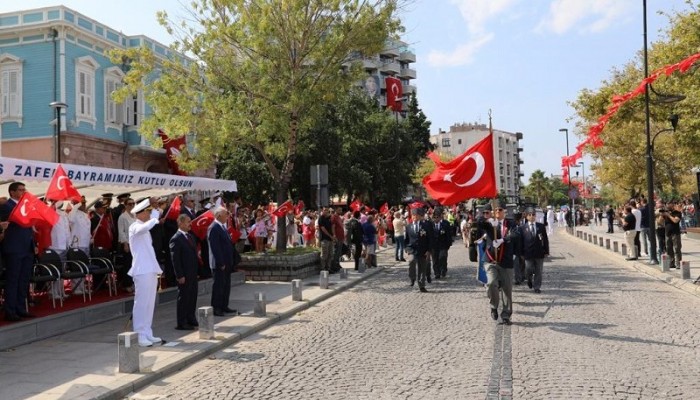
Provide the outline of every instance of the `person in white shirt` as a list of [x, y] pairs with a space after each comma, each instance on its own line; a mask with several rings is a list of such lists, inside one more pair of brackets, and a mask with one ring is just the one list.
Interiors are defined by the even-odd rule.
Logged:
[[635, 200], [630, 200], [629, 204], [632, 208], [632, 213], [635, 218], [635, 229], [634, 227], [635, 235], [634, 239], [635, 251], [631, 253], [636, 257], [640, 257], [641, 246], [640, 237], [641, 227], [642, 213], [639, 209]]
[[[48, 249], [55, 251], [60, 257], [62, 261], [66, 261], [67, 252], [71, 245], [71, 235], [70, 226], [67, 214], [62, 210], [64, 202], [63, 201], [59, 201], [53, 204], [59, 218], [55, 225], [51, 228], [51, 244]], [[63, 289], [63, 282], [61, 279], [60, 283], [52, 286], [52, 291], [51, 296], [57, 299], [65, 296]], [[83, 293], [74, 293], [78, 295]]]
[[133, 329], [138, 335], [138, 344], [142, 347], [149, 347], [153, 345], [162, 343], [162, 338], [153, 336], [152, 324], [158, 281], [158, 275], [162, 273], [156, 257], [149, 230], [158, 224], [159, 220], [155, 218], [150, 218], [151, 209], [149, 199], [145, 199], [135, 206], [134, 211], [137, 220], [129, 228], [129, 245], [133, 260], [128, 274], [133, 278], [135, 286], [135, 296], [133, 308]]
[[[91, 222], [84, 204], [75, 204], [68, 215], [67, 215], [69, 223], [71, 235], [71, 241], [70, 246], [81, 250], [86, 254], [90, 255], [90, 243], [92, 238], [91, 231]], [[77, 295], [83, 293], [84, 289], [84, 279], [72, 279], [72, 293]]]
[[546, 220], [547, 222], [547, 232], [550, 237], [553, 234], [554, 226], [556, 220], [552, 206], [547, 206]]

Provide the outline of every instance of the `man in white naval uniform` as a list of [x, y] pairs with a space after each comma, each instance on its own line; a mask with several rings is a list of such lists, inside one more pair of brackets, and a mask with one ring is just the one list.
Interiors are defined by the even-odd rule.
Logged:
[[155, 254], [150, 231], [160, 221], [155, 218], [150, 218], [150, 202], [148, 198], [138, 203], [133, 210], [137, 220], [129, 228], [129, 245], [132, 255], [132, 266], [127, 274], [133, 278], [135, 287], [135, 296], [133, 310], [133, 327], [138, 336], [138, 342], [140, 347], [149, 347], [153, 344], [158, 344], [162, 342], [161, 338], [153, 336], [152, 324], [158, 280], [158, 275], [162, 273]]

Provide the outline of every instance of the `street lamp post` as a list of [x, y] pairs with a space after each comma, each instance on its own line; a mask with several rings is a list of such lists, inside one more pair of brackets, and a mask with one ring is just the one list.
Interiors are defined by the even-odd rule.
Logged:
[[55, 139], [56, 155], [56, 162], [59, 163], [61, 162], [61, 143], [60, 139], [61, 127], [61, 109], [69, 107], [66, 103], [55, 101], [49, 104], [49, 107], [55, 109], [56, 119]]
[[[575, 230], [576, 224], [576, 219], [574, 203], [575, 199], [572, 195], [571, 175], [570, 170], [570, 166], [567, 161], [568, 186], [568, 194], [571, 199], [571, 211], [573, 222], [573, 226], [572, 231]], [[566, 136], [566, 141], [567, 157], [569, 157], [569, 149], [568, 132], [568, 128], [561, 128], [558, 132], [565, 132]]]
[[[584, 191], [583, 195], [584, 195], [588, 192], [587, 189], [587, 184], [585, 172], [585, 166], [583, 161], [582, 161], [577, 164], [582, 167], [582, 177], [584, 185]], [[582, 195], [583, 203], [584, 207], [587, 207], [587, 203], [585, 198]]]

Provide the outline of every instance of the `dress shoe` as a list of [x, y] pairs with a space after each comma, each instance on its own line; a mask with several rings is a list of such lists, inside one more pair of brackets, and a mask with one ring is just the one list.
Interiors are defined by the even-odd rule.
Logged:
[[502, 324], [507, 325], [511, 325], [512, 323], [509, 318], [503, 318], [502, 320]]
[[428, 283], [432, 283], [432, 280], [430, 275], [427, 276], [427, 281]]
[[6, 314], [4, 318], [6, 320], [4, 321], [13, 322], [21, 321], [21, 316], [20, 318], [17, 314], [7, 313]]
[[30, 313], [23, 311], [19, 312], [16, 314], [21, 318], [35, 318], [36, 316]]
[[163, 342], [163, 340], [161, 338], [152, 336], [150, 337], [149, 337], [146, 339], [154, 344], [159, 344]]
[[415, 283], [415, 279], [411, 279], [411, 281], [410, 286], [413, 287]]
[[139, 340], [138, 343], [139, 346], [142, 347], [152, 347], [153, 343], [147, 340]]
[[528, 288], [533, 288], [533, 286], [532, 277], [528, 277], [527, 282]]
[[238, 314], [238, 311], [236, 309], [232, 309], [227, 307], [228, 308], [223, 309], [224, 313], [233, 314]]
[[177, 330], [190, 331], [195, 330], [194, 326], [188, 325], [179, 325], [174, 328]]
[[188, 326], [189, 325], [193, 327], [198, 327], [199, 325], [197, 321], [193, 321], [195, 322], [188, 322]]
[[424, 287], [420, 287], [420, 292], [426, 293], [428, 292], [426, 288]]
[[216, 316], [222, 317], [225, 316], [224, 311], [223, 311], [219, 309], [215, 309], [213, 313]]
[[498, 311], [495, 309], [491, 309], [491, 316], [493, 320], [497, 320], [498, 318]]
[[534, 289], [534, 293], [539, 294], [541, 293], [541, 290], [539, 289]]
[[406, 262], [406, 259], [404, 258], [400, 258], [400, 260], [398, 261]]
[[628, 261], [638, 260], [638, 258], [636, 257], [628, 257], [624, 259]]

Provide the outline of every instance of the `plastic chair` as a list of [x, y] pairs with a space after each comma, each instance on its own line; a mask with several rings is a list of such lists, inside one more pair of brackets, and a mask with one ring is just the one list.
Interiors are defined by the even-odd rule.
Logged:
[[[61, 275], [59, 270], [56, 266], [51, 264], [36, 263], [33, 264], [32, 273], [30, 277], [30, 297], [34, 294], [36, 285], [40, 283], [48, 283], [52, 292], [55, 284], [59, 281]], [[56, 307], [55, 297], [52, 297], [52, 305], [55, 310]], [[63, 306], [63, 299], [61, 296], [60, 301], [61, 308]], [[27, 310], [29, 299], [27, 299]]]
[[[86, 253], [79, 249], [75, 248], [68, 249], [67, 260], [80, 263], [89, 271], [93, 278], [97, 275], [104, 275], [108, 286], [110, 298], [113, 295], [112, 290], [116, 285], [113, 274], [114, 271], [113, 266], [109, 261], [103, 258], [95, 258], [89, 257]], [[96, 290], [100, 287], [97, 284], [97, 288], [93, 288], [93, 280], [89, 281], [88, 293], [91, 294], [93, 290]]]
[[115, 296], [118, 293], [117, 288], [117, 276], [116, 272], [124, 267], [119, 265], [114, 262], [113, 253], [106, 249], [101, 247], [95, 247], [91, 249], [90, 259], [100, 263], [104, 265], [108, 265], [111, 269], [110, 276], [111, 281], [110, 281], [113, 286]]
[[[86, 279], [92, 275], [90, 271], [84, 264], [73, 261], [64, 261], [60, 258], [59, 254], [52, 250], [48, 249], [42, 252], [39, 256], [39, 264], [51, 266], [55, 267], [60, 273], [60, 279]], [[88, 285], [88, 298], [91, 299], [91, 293]], [[86, 302], [85, 293], [83, 291], [83, 301]]]

